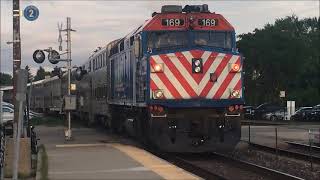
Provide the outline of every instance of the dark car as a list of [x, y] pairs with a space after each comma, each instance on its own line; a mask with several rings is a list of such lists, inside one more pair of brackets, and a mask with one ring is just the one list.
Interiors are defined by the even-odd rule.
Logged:
[[263, 119], [264, 114], [272, 112], [278, 111], [282, 109], [284, 109], [280, 106], [275, 104], [269, 103], [265, 103], [258, 106], [258, 107], [254, 109], [254, 114], [253, 112], [254, 116], [253, 114], [254, 119], [258, 119], [259, 120]]
[[307, 116], [306, 118], [311, 121], [320, 121], [320, 105], [317, 105], [313, 107], [307, 115]]
[[298, 109], [290, 118], [290, 120], [295, 120], [300, 121], [298, 120], [302, 121], [306, 121], [307, 119], [308, 114], [311, 113], [312, 107], [302, 107]]
[[254, 111], [254, 107], [252, 106], [245, 106], [243, 107], [244, 113], [244, 117], [247, 119], [253, 119]]

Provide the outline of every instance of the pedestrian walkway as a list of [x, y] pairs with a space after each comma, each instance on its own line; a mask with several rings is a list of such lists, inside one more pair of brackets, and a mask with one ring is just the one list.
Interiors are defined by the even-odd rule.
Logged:
[[49, 163], [49, 180], [60, 179], [68, 180], [75, 179], [79, 180], [82, 179], [90, 180], [88, 179], [198, 179], [200, 178], [159, 158], [137, 147], [135, 143], [126, 139], [117, 137], [100, 132], [93, 129], [85, 128], [79, 128], [73, 129], [74, 141], [65, 141], [64, 139], [62, 127], [51, 127], [39, 126], [37, 129], [38, 134], [41, 139], [40, 142], [46, 146]]

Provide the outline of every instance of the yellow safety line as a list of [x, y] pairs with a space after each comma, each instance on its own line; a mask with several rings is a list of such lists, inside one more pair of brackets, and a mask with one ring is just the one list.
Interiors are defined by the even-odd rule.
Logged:
[[132, 146], [113, 143], [112, 144], [108, 144], [126, 154], [149, 169], [156, 173], [165, 179], [178, 179], [189, 180], [202, 179], [192, 174], [161, 159], [155, 156], [150, 153], [140, 149], [133, 146]]
[[65, 144], [57, 145], [54, 147], [59, 148], [65, 148], [80, 147], [91, 147], [102, 146], [106, 146], [106, 143], [97, 143], [95, 144]]

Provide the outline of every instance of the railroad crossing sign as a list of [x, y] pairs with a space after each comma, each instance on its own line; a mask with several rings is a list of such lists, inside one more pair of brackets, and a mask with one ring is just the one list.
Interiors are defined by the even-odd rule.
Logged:
[[39, 16], [39, 10], [36, 6], [30, 5], [28, 6], [24, 9], [24, 16], [28, 21], [32, 21], [36, 20]]

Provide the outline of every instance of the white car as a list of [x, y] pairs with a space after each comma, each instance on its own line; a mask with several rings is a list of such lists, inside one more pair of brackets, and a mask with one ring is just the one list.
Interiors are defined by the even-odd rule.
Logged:
[[3, 106], [2, 109], [2, 116], [3, 124], [5, 124], [12, 123], [14, 118], [14, 110], [12, 108], [5, 106]]

